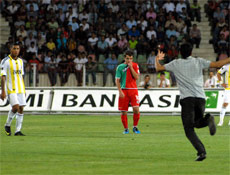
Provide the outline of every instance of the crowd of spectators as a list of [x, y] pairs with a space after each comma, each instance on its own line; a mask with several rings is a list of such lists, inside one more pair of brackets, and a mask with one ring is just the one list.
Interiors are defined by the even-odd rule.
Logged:
[[216, 54], [217, 53], [218, 54], [217, 59], [218, 60], [224, 59], [230, 56], [230, 41], [229, 37], [230, 37], [229, 33], [230, 21], [230, 4], [229, 0], [218, 0], [220, 1], [214, 0], [209, 0], [206, 6], [205, 10], [210, 22], [210, 24], [212, 28], [211, 32], [213, 37], [210, 41], [213, 45]]
[[[194, 33], [199, 34], [199, 32], [192, 32], [197, 26], [191, 26], [191, 20], [201, 21], [200, 14], [200, 7], [198, 1], [194, 0], [190, 4], [188, 0], [122, 0], [118, 1], [114, 0], [38, 0], [22, 1], [6, 0], [1, 2], [1, 13], [10, 23], [11, 36], [2, 51], [1, 59], [9, 53], [9, 46], [11, 42], [18, 41], [21, 45], [21, 55], [27, 63], [37, 63], [37, 72], [47, 72], [52, 86], [56, 84], [57, 74], [60, 74], [61, 85], [63, 85], [68, 81], [69, 73], [75, 73], [78, 85], [82, 86], [82, 64], [86, 64], [86, 83], [88, 83], [88, 75], [92, 74], [93, 80], [93, 84], [96, 84], [96, 79], [95, 72], [98, 70], [97, 65], [99, 60], [99, 56], [103, 55], [108, 62], [103, 62], [106, 64], [112, 62], [114, 66], [105, 65], [103, 85], [105, 85], [108, 72], [114, 74], [114, 68], [118, 63], [118, 55], [129, 49], [134, 51], [135, 55], [146, 55], [148, 60], [145, 64], [149, 73], [155, 72], [154, 61], [158, 46], [167, 53], [166, 63], [178, 57], [178, 49], [181, 43], [190, 42], [199, 47], [200, 38], [194, 38]], [[226, 40], [226, 26], [225, 29], [221, 29]], [[222, 3], [221, 8], [225, 8], [224, 3]]]

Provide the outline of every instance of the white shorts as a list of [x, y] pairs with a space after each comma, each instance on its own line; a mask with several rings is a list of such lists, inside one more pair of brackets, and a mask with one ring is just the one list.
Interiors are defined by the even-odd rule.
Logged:
[[224, 93], [224, 103], [230, 103], [230, 90], [225, 90]]
[[26, 99], [25, 94], [21, 93], [17, 94], [18, 93], [13, 93], [8, 95], [8, 99], [12, 107], [13, 106], [18, 104], [20, 106], [26, 106]]

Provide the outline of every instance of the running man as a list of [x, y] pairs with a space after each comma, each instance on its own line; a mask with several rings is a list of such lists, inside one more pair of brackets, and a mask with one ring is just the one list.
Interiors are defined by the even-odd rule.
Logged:
[[197, 151], [197, 156], [196, 161], [203, 161], [206, 157], [206, 152], [205, 148], [203, 144], [196, 134], [194, 128], [202, 128], [207, 126], [209, 127], [210, 135], [214, 135], [216, 132], [216, 127], [214, 119], [212, 115], [208, 113], [204, 116], [206, 98], [203, 87], [203, 69], [212, 68], [218, 68], [226, 64], [230, 63], [230, 58], [216, 62], [212, 62], [208, 60], [201, 58], [195, 58], [191, 56], [193, 47], [190, 44], [186, 43], [181, 45], [180, 51], [182, 58], [174, 60], [169, 63], [165, 65], [160, 65], [159, 60], [164, 60], [164, 53], [160, 52], [160, 49], [156, 60], [156, 71], [169, 71], [173, 72], [177, 80], [180, 93], [181, 115], [185, 133], [187, 137]]

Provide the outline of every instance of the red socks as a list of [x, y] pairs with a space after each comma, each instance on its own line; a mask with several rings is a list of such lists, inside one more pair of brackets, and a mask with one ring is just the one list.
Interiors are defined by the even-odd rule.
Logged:
[[133, 117], [133, 126], [135, 126], [135, 128], [138, 124], [140, 117], [140, 113], [136, 114], [134, 112]]
[[125, 129], [129, 128], [128, 127], [128, 124], [127, 115], [121, 115], [121, 120]]
[[[140, 118], [140, 113], [136, 114], [134, 112], [133, 117], [133, 126], [137, 126]], [[125, 129], [128, 128], [128, 122], [127, 115], [121, 115], [121, 120]]]

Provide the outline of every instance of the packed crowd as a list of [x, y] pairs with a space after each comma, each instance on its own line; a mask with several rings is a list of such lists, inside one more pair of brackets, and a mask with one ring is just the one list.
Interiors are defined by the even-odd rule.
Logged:
[[[106, 82], [106, 77], [109, 72], [114, 74], [116, 67], [120, 62], [118, 58], [124, 51], [129, 49], [134, 51], [136, 59], [140, 55], [145, 55], [146, 59], [147, 69], [149, 73], [155, 72], [154, 62], [158, 46], [167, 53], [166, 63], [178, 57], [178, 49], [181, 44], [186, 42], [190, 42], [198, 48], [201, 39], [200, 32], [196, 25], [191, 26], [191, 21], [195, 20], [201, 22], [199, 2], [195, 0], [190, 4], [188, 0], [181, 0], [175, 1], [169, 0], [165, 1], [161, 0], [123, 0], [119, 1], [113, 0], [83, 0], [79, 1], [71, 0], [41, 0], [19, 1], [7, 0], [1, 2], [1, 10], [2, 14], [10, 23], [11, 36], [6, 44], [2, 49], [1, 58], [8, 54], [10, 43], [17, 41], [21, 44], [21, 55], [27, 63], [37, 63], [37, 72], [48, 72], [53, 87], [56, 83], [56, 74], [60, 71], [61, 85], [64, 85], [68, 80], [69, 73], [75, 72], [79, 87], [82, 85], [82, 64], [86, 64], [87, 77], [86, 78], [86, 84], [88, 81], [88, 74], [92, 74], [93, 78], [93, 84], [96, 84], [96, 78], [95, 74], [98, 70], [99, 64], [102, 63], [106, 65], [104, 69], [103, 86]], [[28, 71], [32, 71], [31, 66], [28, 66]], [[105, 59], [99, 59], [102, 54]]]
[[215, 51], [218, 55], [217, 60], [221, 60], [226, 58], [230, 56], [230, 41], [229, 37], [230, 17], [230, 5], [229, 0], [223, 0], [219, 1], [213, 0], [209, 0], [205, 9], [206, 9], [206, 13], [209, 19], [212, 30], [211, 32], [213, 37], [210, 41], [213, 45]]

